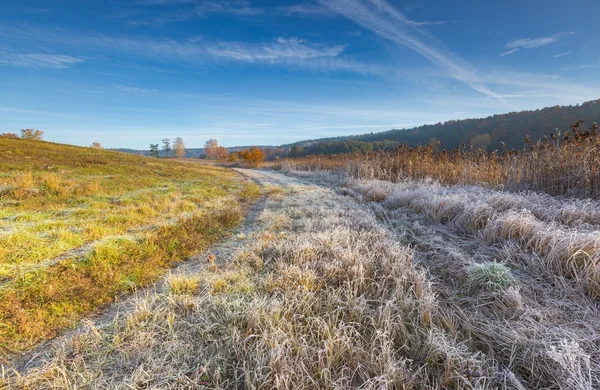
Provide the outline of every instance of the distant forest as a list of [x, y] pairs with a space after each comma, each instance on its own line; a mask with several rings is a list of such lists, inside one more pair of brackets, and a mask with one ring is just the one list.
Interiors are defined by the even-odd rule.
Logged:
[[570, 125], [579, 120], [584, 120], [582, 127], [590, 127], [593, 122], [600, 122], [600, 99], [573, 106], [557, 106], [536, 110], [507, 113], [480, 119], [450, 120], [443, 123], [420, 126], [412, 129], [396, 130], [352, 136], [300, 142], [283, 147], [288, 150], [290, 156], [325, 155], [359, 151], [368, 151], [389, 150], [400, 144], [416, 146], [439, 142], [444, 149], [451, 150], [464, 144], [468, 147], [480, 148], [488, 151], [501, 150], [503, 141], [508, 149], [523, 149], [526, 135], [534, 142], [559, 130], [562, 134], [569, 129]]
[[[451, 120], [431, 125], [425, 125], [409, 129], [395, 129], [383, 132], [341, 137], [302, 141], [277, 147], [261, 146], [265, 151], [268, 159], [272, 160], [279, 157], [298, 157], [312, 155], [330, 155], [334, 154], [393, 150], [399, 145], [415, 146], [439, 143], [441, 149], [451, 150], [465, 144], [467, 148], [480, 148], [489, 152], [502, 149], [501, 142], [504, 142], [509, 149], [522, 149], [525, 144], [525, 137], [529, 136], [530, 140], [534, 142], [559, 130], [562, 134], [569, 129], [570, 125], [579, 120], [583, 120], [583, 128], [590, 127], [593, 122], [600, 122], [600, 99], [573, 106], [555, 106], [542, 109], [495, 115], [479, 119]], [[185, 157], [200, 158], [205, 153], [203, 148], [187, 148]], [[149, 155], [149, 151], [118, 149], [124, 152]], [[227, 148], [229, 152], [242, 150], [242, 147]]]

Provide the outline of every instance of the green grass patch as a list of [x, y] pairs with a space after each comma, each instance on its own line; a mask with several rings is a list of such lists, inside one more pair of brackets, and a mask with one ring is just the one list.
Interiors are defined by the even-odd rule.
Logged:
[[74, 324], [84, 315], [114, 300], [119, 294], [152, 283], [172, 265], [204, 249], [240, 222], [245, 204], [255, 200], [261, 195], [258, 186], [223, 168], [147, 158], [120, 153], [35, 141], [0, 138], [0, 271], [0, 345], [8, 351], [20, 352]]
[[476, 264], [468, 267], [468, 280], [469, 288], [478, 288], [495, 291], [502, 291], [515, 283], [516, 279], [513, 275], [510, 268], [502, 264], [495, 262], [483, 262], [485, 263]]

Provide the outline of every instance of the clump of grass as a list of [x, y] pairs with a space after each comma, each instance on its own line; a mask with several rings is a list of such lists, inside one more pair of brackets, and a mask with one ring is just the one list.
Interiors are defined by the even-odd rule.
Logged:
[[485, 262], [469, 266], [467, 270], [468, 274], [468, 285], [470, 289], [482, 289], [494, 291], [502, 291], [514, 284], [516, 280], [510, 268], [503, 264], [495, 262]]
[[179, 275], [170, 275], [167, 280], [168, 285], [170, 293], [177, 295], [191, 295], [195, 294], [199, 291], [200, 287], [200, 281], [199, 277], [195, 276], [185, 275], [177, 274]]
[[582, 350], [577, 342], [562, 339], [558, 346], [554, 345], [546, 352], [547, 356], [560, 368], [560, 374], [555, 377], [561, 388], [570, 389], [592, 390], [593, 386], [592, 373], [590, 362], [591, 357]]

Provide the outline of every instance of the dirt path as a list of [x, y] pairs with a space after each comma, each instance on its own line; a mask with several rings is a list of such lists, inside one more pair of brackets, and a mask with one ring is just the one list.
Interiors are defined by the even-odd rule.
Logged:
[[74, 329], [67, 331], [52, 340], [43, 343], [21, 356], [12, 364], [12, 368], [21, 373], [40, 365], [45, 361], [51, 359], [55, 352], [55, 348], [66, 343], [77, 335], [87, 331], [92, 327], [99, 328], [112, 325], [116, 319], [123, 318], [130, 312], [140, 298], [151, 294], [164, 293], [167, 287], [166, 279], [171, 275], [195, 273], [201, 271], [208, 263], [208, 257], [214, 255], [214, 260], [217, 265], [223, 264], [233, 258], [236, 252], [243, 248], [246, 243], [246, 237], [250, 236], [260, 229], [257, 218], [265, 209], [268, 192], [270, 187], [287, 187], [301, 183], [303, 180], [272, 172], [267, 172], [242, 169], [234, 169], [240, 174], [252, 180], [263, 188], [263, 196], [249, 209], [242, 224], [237, 228], [226, 238], [220, 241], [201, 253], [179, 264], [170, 270], [166, 275], [149, 287], [141, 288], [133, 294], [127, 294], [117, 299], [115, 303], [89, 316], [85, 319]]

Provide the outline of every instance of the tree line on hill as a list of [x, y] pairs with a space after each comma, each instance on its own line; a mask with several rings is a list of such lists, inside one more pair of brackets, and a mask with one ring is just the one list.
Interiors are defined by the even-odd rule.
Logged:
[[449, 150], [464, 146], [468, 148], [479, 149], [489, 152], [506, 148], [511, 149], [521, 149], [525, 146], [523, 140], [527, 135], [532, 141], [541, 140], [553, 133], [559, 136], [568, 130], [574, 121], [580, 120], [588, 124], [600, 121], [600, 99], [573, 106], [555, 106], [542, 109], [495, 115], [479, 119], [451, 120], [431, 125], [424, 125], [410, 129], [400, 130], [395, 129], [384, 132], [300, 142], [285, 146], [290, 151], [289, 156], [294, 157], [313, 155], [327, 155], [354, 152], [389, 150], [401, 145], [415, 146], [432, 145]]
[[[177, 137], [173, 142], [172, 146], [170, 138], [164, 138], [162, 141], [162, 145], [163, 157], [169, 157], [171, 156], [177, 158], [184, 158], [186, 154], [186, 149], [184, 141], [181, 137]], [[149, 156], [158, 158], [160, 155], [159, 144], [150, 144], [149, 152]]]
[[[206, 159], [233, 162], [243, 160], [248, 166], [255, 167], [267, 158], [265, 151], [257, 147], [252, 147], [230, 153], [225, 147], [219, 145], [217, 139], [211, 139], [205, 142], [203, 150], [205, 153], [198, 157]], [[186, 153], [185, 142], [178, 136], [171, 146], [170, 139], [166, 138], [162, 140], [162, 152], [163, 157], [170, 157], [181, 158], [185, 157]], [[159, 148], [159, 144], [150, 144], [149, 155], [158, 159], [161, 155]]]
[[[580, 120], [587, 124], [600, 121], [600, 99], [573, 106], [555, 106], [542, 109], [501, 114], [478, 119], [453, 120], [401, 130], [394, 129], [385, 132], [303, 141], [277, 147], [269, 146], [254, 147], [262, 150], [265, 159], [270, 160], [286, 157], [300, 157], [314, 155], [330, 155], [352, 153], [362, 153], [394, 150], [402, 145], [413, 146], [433, 145], [440, 150], [451, 150], [461, 147], [489, 152], [508, 149], [523, 149], [525, 136], [533, 141], [542, 140], [553, 134], [559, 136], [570, 128], [573, 121]], [[124, 152], [156, 157], [201, 158], [228, 160], [240, 158], [240, 153], [249, 147], [234, 147], [226, 148], [218, 145], [216, 140], [208, 140], [203, 148], [187, 148], [179, 136], [173, 143], [168, 138], [162, 139], [162, 147], [158, 144], [151, 144], [149, 150], [115, 149]], [[20, 138], [37, 139], [41, 139], [43, 134], [40, 130], [22, 129]], [[5, 133], [0, 136], [19, 138], [16, 133]], [[91, 147], [102, 148], [96, 141]]]

